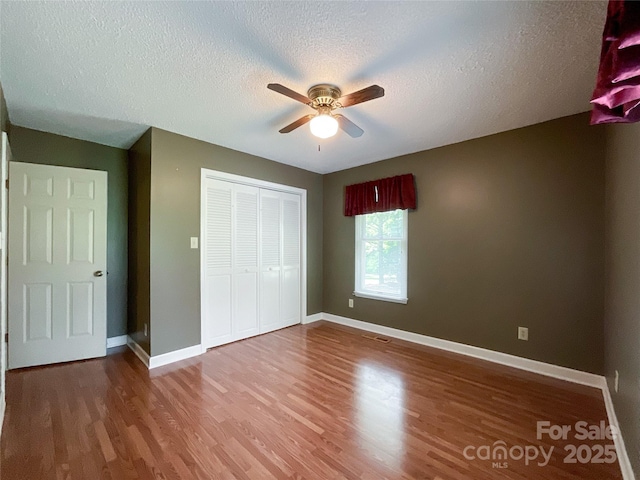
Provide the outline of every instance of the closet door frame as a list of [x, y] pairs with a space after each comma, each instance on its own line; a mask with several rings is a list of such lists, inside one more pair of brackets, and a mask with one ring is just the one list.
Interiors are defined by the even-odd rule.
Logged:
[[206, 281], [206, 263], [205, 259], [206, 247], [205, 243], [206, 233], [206, 220], [205, 216], [206, 208], [206, 179], [220, 180], [243, 185], [298, 195], [300, 196], [301, 257], [300, 286], [300, 315], [301, 323], [305, 322], [307, 309], [307, 193], [306, 189], [261, 180], [214, 170], [202, 168], [201, 173], [200, 229], [200, 290], [201, 312], [201, 344], [202, 352], [206, 351], [205, 341], [206, 335], [206, 321], [208, 310], [205, 293]]

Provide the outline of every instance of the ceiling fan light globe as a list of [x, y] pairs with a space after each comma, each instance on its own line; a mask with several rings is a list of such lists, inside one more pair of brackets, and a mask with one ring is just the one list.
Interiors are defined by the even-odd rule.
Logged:
[[338, 127], [338, 122], [333, 116], [325, 114], [321, 114], [313, 118], [310, 123], [310, 127], [311, 133], [315, 136], [323, 139], [328, 138], [333, 136], [337, 133]]

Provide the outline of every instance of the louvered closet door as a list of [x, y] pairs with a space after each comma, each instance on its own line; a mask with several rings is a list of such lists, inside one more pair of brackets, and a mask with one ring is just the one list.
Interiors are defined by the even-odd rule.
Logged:
[[280, 328], [285, 325], [281, 322], [280, 305], [280, 283], [282, 234], [281, 229], [281, 193], [268, 190], [260, 189], [260, 244], [261, 256], [260, 279], [260, 334]]
[[301, 250], [300, 246], [301, 240], [301, 228], [300, 195], [281, 193], [282, 217], [282, 256], [281, 279], [281, 304], [280, 313], [282, 326], [290, 326], [301, 322], [300, 304], [301, 266]]
[[233, 274], [233, 295], [234, 299], [233, 310], [233, 331], [234, 340], [237, 340], [259, 334], [258, 302], [259, 294], [259, 270], [258, 255], [259, 233], [258, 229], [260, 192], [259, 188], [242, 185], [234, 185], [234, 210], [233, 247], [234, 251]]
[[207, 178], [206, 189], [205, 217], [206, 225], [204, 249], [205, 269], [205, 294], [207, 305], [205, 323], [205, 336], [204, 343], [207, 348], [233, 341], [232, 308], [233, 301], [232, 294], [232, 252], [233, 184]]
[[204, 333], [203, 345], [209, 348], [299, 323], [301, 319], [301, 196], [220, 180], [206, 179], [203, 206], [205, 223], [203, 243], [204, 273], [203, 301]]

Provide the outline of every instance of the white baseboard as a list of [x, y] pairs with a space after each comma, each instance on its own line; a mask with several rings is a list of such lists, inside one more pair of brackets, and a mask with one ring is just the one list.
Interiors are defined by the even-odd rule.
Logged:
[[343, 325], [419, 344], [468, 356], [528, 371], [601, 389], [606, 385], [604, 377], [590, 373], [550, 364], [513, 355], [428, 336], [352, 319], [331, 314], [324, 313], [320, 315], [324, 320]]
[[196, 356], [204, 353], [200, 344], [178, 350], [155, 356], [150, 356], [129, 336], [127, 336], [127, 344], [129, 347], [143, 363], [148, 369], [152, 369]]
[[126, 335], [123, 335], [119, 336], [107, 338], [107, 348], [111, 348], [120, 346], [127, 345], [127, 340], [128, 336]]
[[148, 368], [151, 369], [155, 368], [193, 357], [202, 354], [202, 348], [200, 344], [163, 354], [150, 357]]
[[143, 350], [141, 346], [134, 341], [130, 336], [127, 336], [127, 345], [142, 362], [149, 369], [149, 355]]
[[621, 469], [624, 480], [635, 480], [634, 472], [633, 472], [631, 464], [620, 429], [609, 388], [607, 384], [603, 389], [604, 402], [609, 420], [609, 425], [615, 427], [618, 433], [614, 438], [614, 443], [616, 448], [618, 461]]
[[321, 313], [316, 313], [316, 314], [305, 316], [307, 317], [303, 319], [301, 323], [304, 324], [308, 324], [322, 320], [325, 314]]

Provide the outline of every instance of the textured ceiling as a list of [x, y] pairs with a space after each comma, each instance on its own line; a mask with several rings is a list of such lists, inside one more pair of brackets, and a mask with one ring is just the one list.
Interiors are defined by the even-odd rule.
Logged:
[[[595, 80], [606, 2], [187, 2], [1, 2], [0, 74], [12, 124], [126, 148], [150, 125], [313, 171], [325, 173], [482, 136], [588, 110], [590, 96]], [[302, 93], [317, 82], [333, 83], [348, 93], [376, 83], [387, 90], [384, 97], [341, 111], [366, 132], [355, 140], [340, 132], [334, 138], [318, 141], [306, 126], [283, 136], [278, 129], [312, 110], [265, 88], [269, 82], [281, 83]]]

